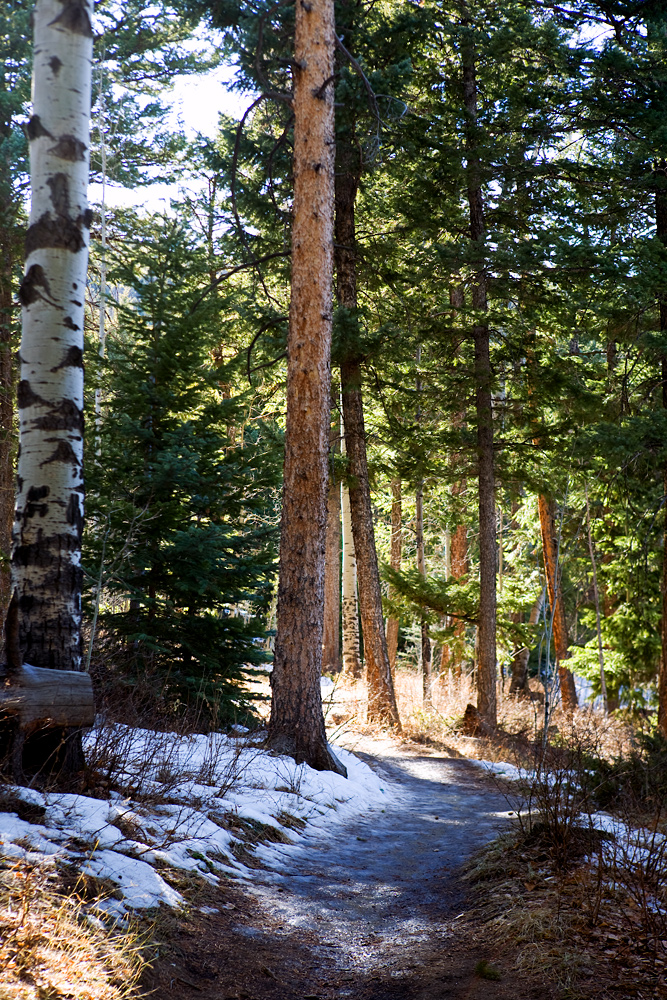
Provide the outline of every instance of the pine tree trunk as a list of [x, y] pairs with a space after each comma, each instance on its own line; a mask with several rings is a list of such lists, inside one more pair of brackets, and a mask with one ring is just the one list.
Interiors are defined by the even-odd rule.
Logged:
[[[370, 721], [384, 723], [400, 728], [385, 634], [368, 473], [361, 384], [361, 359], [350, 355], [341, 365], [341, 380], [344, 428], [350, 480], [349, 491], [350, 508], [359, 586], [359, 597], [368, 688], [368, 716]], [[360, 151], [350, 138], [338, 138], [335, 193], [336, 283], [338, 305], [353, 312], [357, 309], [355, 203], [360, 177]]]
[[26, 242], [25, 274], [19, 295], [24, 310], [18, 402], [20, 421], [20, 448], [11, 585], [19, 607], [18, 636], [23, 660], [35, 666], [68, 670], [81, 670], [81, 537], [83, 521], [83, 338], [88, 241], [91, 215], [87, 202], [92, 49], [91, 0], [38, 0], [34, 13], [34, 54], [33, 113], [29, 123], [32, 204]]
[[334, 123], [332, 74], [335, 37], [333, 0], [310, 0], [296, 5], [294, 68], [294, 196], [293, 207], [291, 294], [288, 343], [287, 405], [276, 642], [272, 678], [273, 693], [267, 745], [319, 770], [346, 771], [327, 746], [320, 691], [322, 651], [326, 517], [330, 416], [330, 353], [332, 322]]
[[[661, 583], [662, 616], [661, 633], [662, 655], [658, 683], [658, 727], [663, 736], [667, 737], [667, 464], [662, 469], [663, 491], [665, 501], [663, 527], [663, 561]], [[662, 160], [656, 172], [658, 183], [655, 198], [656, 226], [656, 235], [663, 245], [667, 247], [667, 161]], [[662, 336], [667, 336], [667, 291], [659, 289], [659, 323]], [[661, 361], [662, 395], [662, 408], [667, 411], [667, 355], [663, 354]]]
[[336, 422], [331, 426], [330, 443], [329, 482], [327, 500], [327, 520], [325, 554], [325, 581], [322, 673], [338, 673], [341, 669], [340, 644], [340, 570], [341, 562], [340, 485], [334, 473], [333, 458], [339, 447], [339, 421], [336, 407]]
[[[450, 538], [450, 574], [452, 578], [460, 582], [468, 576], [469, 570], [467, 526], [463, 524], [458, 524]], [[460, 678], [464, 661], [463, 652], [465, 645], [465, 624], [461, 621], [456, 621], [454, 628], [454, 642], [448, 661], [456, 677]], [[453, 319], [465, 305], [465, 295], [464, 290], [461, 286], [455, 285], [450, 290], [450, 303]], [[451, 490], [453, 496], [460, 496], [465, 493], [467, 486], [466, 480], [463, 478], [453, 483]], [[455, 429], [459, 429], [464, 425], [465, 415], [462, 411], [454, 415], [452, 423]]]
[[479, 512], [480, 592], [477, 670], [478, 710], [487, 724], [495, 727], [497, 719], [496, 692], [496, 535], [493, 425], [489, 327], [481, 318], [487, 309], [486, 277], [483, 257], [484, 251], [485, 225], [480, 166], [477, 154], [477, 93], [474, 49], [465, 41], [462, 50], [463, 90], [466, 113], [466, 144], [468, 196], [471, 240], [478, 246], [479, 269], [475, 275], [472, 290], [472, 305], [477, 317], [472, 332], [474, 347], [475, 399], [477, 430]]
[[357, 592], [357, 575], [348, 487], [343, 484], [341, 491], [342, 525], [342, 644], [343, 670], [349, 676], [359, 679], [362, 675], [362, 666], [359, 645], [359, 622]]
[[387, 648], [382, 611], [381, 591], [375, 542], [366, 453], [365, 432], [361, 391], [361, 366], [359, 360], [346, 360], [341, 367], [346, 445], [351, 483], [349, 490], [352, 524], [359, 582], [359, 596], [368, 687], [368, 721], [391, 725], [400, 729], [400, 724]]
[[[394, 478], [391, 483], [392, 493], [392, 513], [391, 548], [390, 563], [392, 570], [399, 572], [401, 567], [402, 541], [402, 509], [401, 482], [400, 478]], [[387, 619], [386, 630], [388, 654], [392, 676], [395, 672], [400, 623], [398, 618], [391, 617]]]
[[[421, 649], [423, 692], [423, 703], [428, 708], [432, 707], [432, 673], [431, 646], [427, 621], [422, 617], [421, 626]], [[423, 481], [421, 481], [416, 493], [415, 515], [417, 568], [422, 577], [426, 578], [423, 509]]]
[[567, 628], [562, 597], [560, 575], [558, 571], [558, 544], [556, 534], [554, 505], [541, 495], [538, 499], [538, 504], [548, 596], [553, 622], [553, 632], [557, 666], [560, 685], [562, 706], [566, 712], [574, 711], [578, 704], [573, 675], [564, 664], [569, 656], [569, 646]]

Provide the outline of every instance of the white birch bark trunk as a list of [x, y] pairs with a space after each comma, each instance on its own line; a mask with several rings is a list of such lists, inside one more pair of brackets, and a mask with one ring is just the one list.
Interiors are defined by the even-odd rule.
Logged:
[[38, 0], [34, 12], [33, 111], [29, 127], [32, 202], [26, 242], [25, 276], [19, 293], [23, 309], [18, 400], [20, 426], [20, 443], [12, 567], [13, 600], [17, 603], [21, 659], [38, 667], [81, 670], [81, 536], [83, 521], [83, 351], [84, 303], [91, 213], [87, 203], [92, 56], [93, 52], [92, 0]]

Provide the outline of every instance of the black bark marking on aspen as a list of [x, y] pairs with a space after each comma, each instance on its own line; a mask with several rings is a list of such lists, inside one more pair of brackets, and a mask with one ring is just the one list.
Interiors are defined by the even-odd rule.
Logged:
[[43, 125], [39, 115], [33, 115], [25, 127], [26, 134], [29, 140], [31, 141], [40, 137], [54, 138], [52, 134]]
[[40, 463], [40, 467], [56, 462], [60, 462], [73, 465], [76, 467], [80, 467], [80, 462], [71, 445], [68, 441], [60, 440], [51, 456]]
[[62, 248], [77, 253], [86, 247], [81, 227], [89, 229], [93, 218], [92, 210], [87, 209], [74, 219], [69, 216], [70, 208], [69, 185], [66, 175], [62, 173], [56, 173], [47, 182], [51, 192], [51, 200], [56, 217], [51, 217], [48, 213], [44, 213], [37, 222], [28, 229], [25, 244], [26, 258], [35, 250], [45, 248]]
[[[21, 283], [18, 293], [19, 299], [22, 305], [26, 307], [35, 302], [45, 297], [38, 289], [43, 288], [47, 296], [50, 296], [50, 287], [46, 275], [42, 266], [38, 264], [33, 264], [28, 270]], [[26, 256], [29, 254], [26, 245]]]
[[46, 503], [37, 504], [33, 503], [28, 503], [25, 508], [23, 517], [24, 521], [32, 518], [37, 515], [42, 518], [45, 517], [48, 512], [49, 505]]
[[36, 249], [55, 248], [67, 249], [74, 253], [80, 252], [85, 246], [85, 242], [77, 221], [61, 216], [53, 220], [45, 213], [36, 223], [29, 228], [26, 237], [25, 248], [27, 257]]
[[27, 495], [27, 502], [36, 502], [46, 498], [50, 493], [50, 488], [47, 484], [39, 487], [31, 486]]
[[57, 57], [59, 56], [53, 55], [49, 61], [49, 65], [54, 76], [58, 76], [60, 70], [62, 66], [62, 61]]
[[24, 379], [19, 382], [17, 393], [18, 408], [23, 409], [28, 406], [39, 405], [49, 406], [49, 403], [42, 397], [33, 391], [29, 381]]
[[52, 569], [52, 574], [45, 574], [44, 581], [44, 592], [48, 582], [61, 581], [62, 585], [57, 588], [61, 594], [72, 593], [72, 581], [76, 581], [80, 575], [80, 568], [67, 563], [64, 556], [70, 553], [78, 553], [80, 548], [80, 540], [72, 533], [61, 533], [45, 536], [41, 528], [37, 532], [38, 537], [34, 543], [17, 545], [13, 557], [14, 561], [24, 567], [35, 566], [44, 569]]
[[72, 135], [62, 135], [50, 152], [62, 159], [72, 162], [83, 161], [85, 160], [87, 148], [85, 144]]
[[58, 404], [50, 406], [50, 412], [34, 420], [32, 425], [36, 428], [48, 431], [63, 430], [84, 432], [84, 419], [83, 412], [74, 401], [65, 399]]
[[91, 21], [87, 6], [83, 0], [62, 0], [63, 4], [63, 11], [51, 22], [49, 26], [59, 24], [64, 28], [74, 33], [79, 34], [85, 37], [93, 38], [93, 33]]
[[81, 507], [81, 500], [78, 494], [73, 492], [70, 497], [66, 511], [66, 516], [67, 522], [75, 527], [80, 536], [83, 530], [84, 517]]
[[56, 366], [51, 368], [51, 373], [54, 373], [59, 370], [66, 367], [74, 367], [83, 368], [83, 352], [81, 348], [77, 346], [70, 346], [66, 352], [61, 362]]
[[[72, 319], [70, 316], [66, 316], [63, 321], [63, 325], [67, 328], [74, 331], [78, 331], [80, 328]], [[58, 337], [53, 339], [59, 339]]]
[[22, 492], [24, 481], [23, 477], [19, 476], [17, 476], [17, 488], [19, 493]]

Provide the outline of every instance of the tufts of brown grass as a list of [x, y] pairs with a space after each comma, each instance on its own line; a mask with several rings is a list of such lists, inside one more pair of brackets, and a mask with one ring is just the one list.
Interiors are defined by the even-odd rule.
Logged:
[[[395, 687], [404, 740], [436, 750], [474, 758], [531, 766], [536, 738], [541, 736], [543, 725], [542, 687], [534, 679], [531, 683], [531, 698], [517, 698], [506, 693], [510, 683], [498, 684], [498, 733], [492, 738], [465, 735], [462, 731], [466, 705], [477, 703], [473, 679], [465, 673], [458, 677], [449, 672], [433, 680], [431, 707], [424, 706], [421, 673], [416, 669], [403, 665], [395, 673]], [[628, 749], [632, 736], [631, 729], [625, 722], [584, 709], [571, 718], [558, 707], [551, 714], [549, 732], [550, 741], [565, 735], [570, 738], [579, 731], [596, 744], [598, 755], [610, 760]], [[377, 734], [377, 728], [365, 724], [367, 701], [365, 681], [338, 675], [332, 695], [324, 703], [326, 721], [332, 738], [346, 729]]]
[[126, 927], [119, 931], [110, 930], [97, 918], [89, 914], [76, 891], [63, 895], [57, 873], [53, 867], [6, 859], [0, 862], [0, 968], [2, 972], [0, 1000], [36, 1000], [46, 997], [56, 1000], [71, 998], [78, 1000], [124, 1000], [138, 995], [135, 988], [143, 965], [141, 941], [136, 930]]
[[618, 1000], [644, 1000], [661, 996], [667, 970], [667, 950], [648, 940], [640, 912], [624, 886], [617, 881], [601, 880], [599, 867], [585, 856], [574, 858], [566, 869], [555, 867], [547, 846], [538, 838], [516, 831], [497, 838], [468, 863], [464, 876], [473, 888], [474, 905], [466, 919], [472, 923], [483, 922], [492, 938], [512, 942], [518, 946], [517, 969], [532, 974], [557, 986], [561, 996], [573, 999], [614, 998]]

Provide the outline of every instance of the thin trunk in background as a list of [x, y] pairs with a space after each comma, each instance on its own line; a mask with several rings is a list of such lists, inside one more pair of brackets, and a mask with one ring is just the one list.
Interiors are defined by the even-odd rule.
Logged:
[[332, 388], [332, 408], [336, 418], [331, 424], [330, 439], [329, 482], [327, 498], [327, 516], [325, 561], [324, 615], [322, 669], [322, 673], [338, 673], [341, 669], [340, 642], [340, 614], [341, 522], [340, 483], [335, 475], [334, 458], [340, 447], [339, 421], [337, 403], [338, 388]]
[[[368, 474], [363, 406], [361, 357], [352, 349], [341, 364], [341, 383], [346, 452], [348, 459], [350, 508], [359, 587], [359, 599], [368, 689], [368, 721], [385, 723], [400, 728], [400, 724], [387, 648]], [[360, 148], [349, 132], [338, 137], [335, 190], [335, 242], [336, 290], [338, 305], [355, 315], [357, 307], [355, 205], [361, 170]]]
[[[431, 645], [427, 621], [422, 617], [420, 630], [421, 634], [421, 651], [423, 690], [423, 702], [426, 707], [432, 707], [432, 674]], [[423, 479], [419, 484], [416, 494], [415, 521], [417, 568], [422, 578], [426, 578], [423, 505]]]
[[[467, 526], [460, 522], [449, 536], [449, 573], [454, 580], [463, 581], [468, 576], [469, 568]], [[454, 624], [454, 638], [447, 661], [456, 676], [460, 678], [464, 661], [465, 635], [465, 623], [459, 620]], [[462, 286], [456, 285], [450, 288], [450, 302], [453, 318], [465, 307], [465, 294]], [[451, 487], [452, 496], [457, 497], [465, 494], [467, 487], [466, 478], [459, 478]], [[455, 429], [460, 429], [464, 424], [465, 415], [462, 411], [454, 415], [452, 422]]]
[[355, 678], [360, 678], [363, 671], [360, 654], [356, 559], [354, 551], [349, 495], [349, 491], [346, 485], [342, 483], [341, 490], [342, 534], [342, 647], [343, 669], [346, 674]]
[[564, 664], [569, 657], [569, 644], [559, 568], [559, 544], [556, 529], [554, 504], [541, 494], [538, 498], [538, 506], [548, 595], [553, 625], [554, 642], [563, 709], [567, 712], [573, 712], [577, 707], [578, 703], [573, 674]]
[[487, 310], [486, 276], [484, 266], [485, 220], [480, 163], [478, 154], [479, 142], [477, 123], [477, 94], [475, 56], [472, 40], [464, 37], [462, 47], [463, 98], [466, 113], [465, 144], [467, 167], [467, 191], [470, 221], [470, 234], [478, 256], [478, 269], [474, 275], [472, 289], [472, 304], [475, 315], [472, 337], [474, 346], [475, 400], [477, 431], [480, 576], [480, 596], [477, 649], [477, 708], [487, 724], [495, 727], [497, 720], [496, 689], [496, 538], [493, 421], [491, 386], [492, 381], [489, 328], [483, 317]]
[[[528, 667], [530, 652], [530, 647], [523, 647], [516, 652], [510, 665], [511, 679], [509, 691], [510, 695], [529, 695], [528, 678]], [[529, 618], [529, 624], [534, 627], [539, 621], [545, 597], [545, 589], [543, 589], [531, 610]]]
[[[661, 584], [662, 614], [661, 637], [661, 663], [658, 681], [658, 726], [663, 735], [667, 738], [667, 463], [662, 471], [664, 505], [663, 522], [663, 560]], [[667, 161], [663, 160], [654, 170], [658, 184], [655, 196], [656, 234], [663, 245], [667, 247]], [[659, 289], [659, 321], [661, 337], [667, 338], [667, 291]], [[661, 357], [662, 406], [667, 412], [667, 351]]]
[[312, 0], [295, 6], [294, 92], [294, 185], [284, 475], [276, 639], [272, 680], [272, 705], [267, 742], [273, 749], [320, 770], [346, 771], [328, 747], [322, 710], [320, 680], [321, 676], [324, 588], [324, 568], [330, 422], [334, 177], [334, 108], [333, 77], [335, 34], [333, 0]]
[[585, 486], [586, 520], [589, 550], [591, 560], [593, 584], [595, 608], [596, 612], [596, 625], [598, 644], [598, 652], [600, 672], [601, 688], [603, 703], [604, 714], [608, 715], [608, 704], [604, 663], [604, 656], [601, 629], [600, 600], [597, 579], [597, 575], [595, 555], [591, 529], [589, 503], [587, 486]]
[[385, 636], [380, 582], [375, 542], [366, 453], [365, 432], [361, 388], [361, 365], [358, 359], [348, 359], [340, 366], [343, 389], [343, 407], [346, 443], [351, 481], [349, 492], [352, 524], [359, 582], [359, 596], [368, 687], [368, 721], [388, 724], [400, 729], [400, 724]]
[[[445, 529], [444, 538], [444, 568], [445, 580], [449, 581], [451, 574], [451, 534], [449, 529]], [[439, 670], [441, 675], [446, 670], [451, 669], [451, 656], [449, 644], [443, 643], [440, 648], [440, 659]], [[448, 616], [445, 616], [443, 623], [445, 627], [450, 626], [450, 620]]]
[[[392, 517], [390, 563], [392, 570], [399, 572], [401, 567], [402, 543], [402, 506], [401, 479], [397, 477], [391, 480], [392, 498], [391, 519]], [[387, 647], [392, 675], [395, 671], [400, 623], [398, 618], [388, 617], [386, 626]]]

